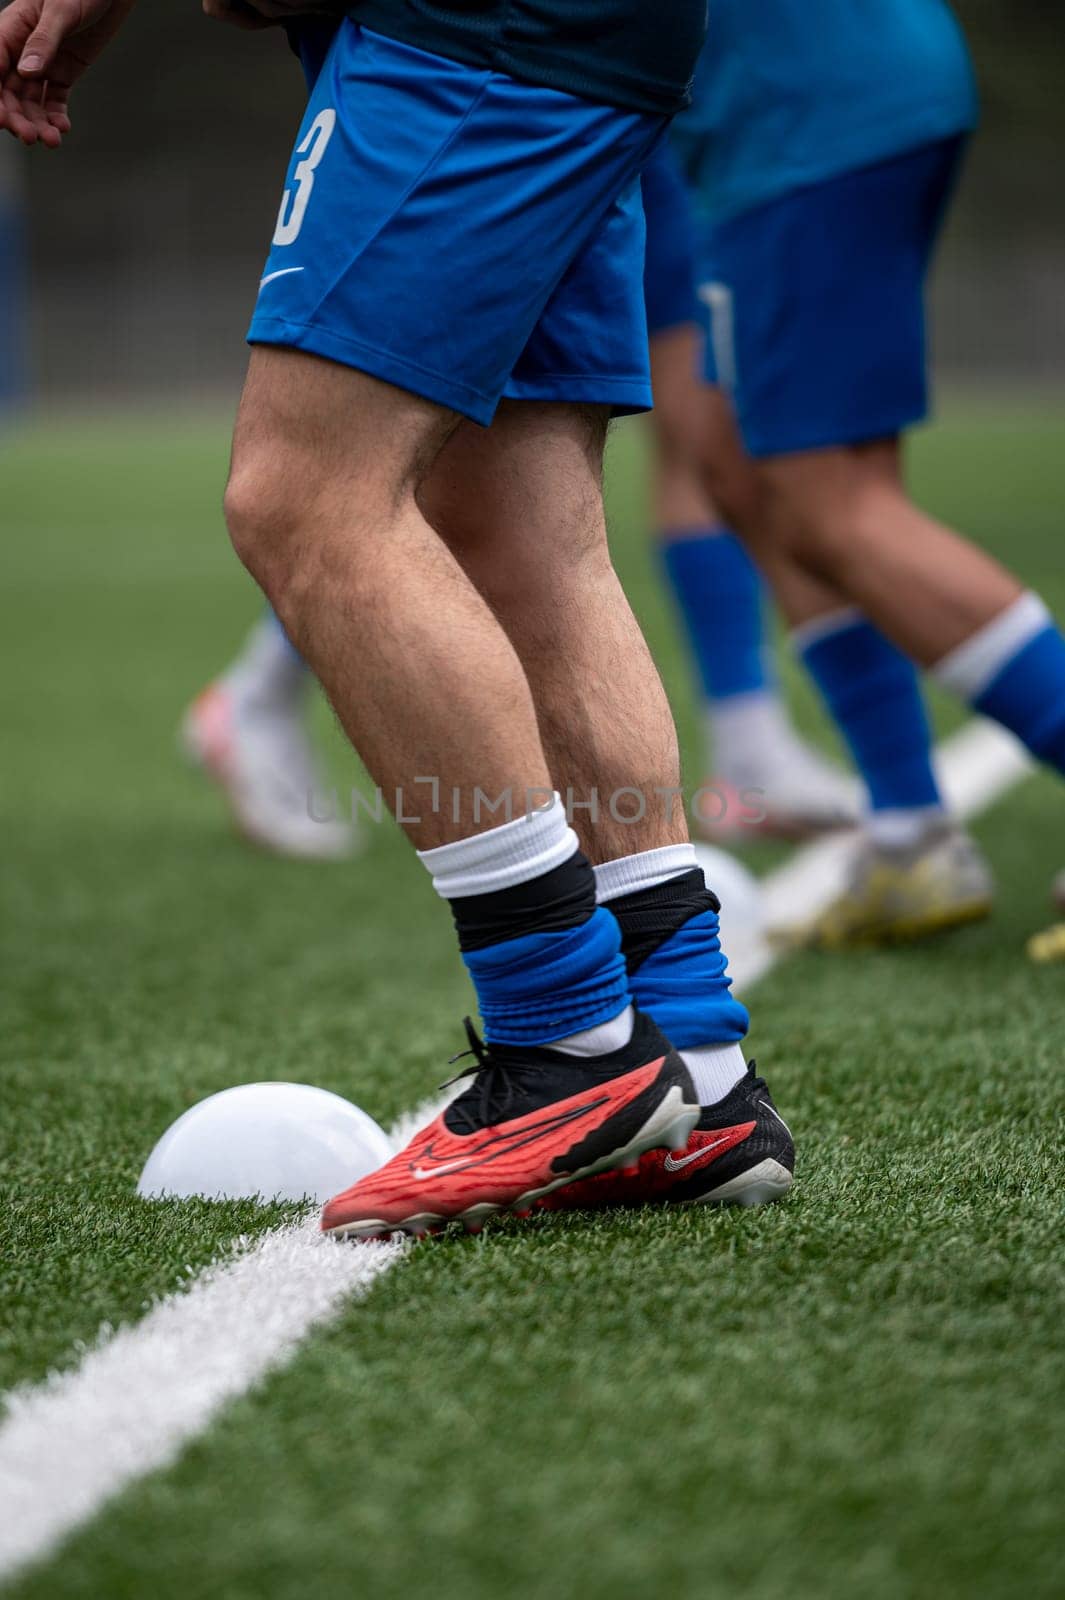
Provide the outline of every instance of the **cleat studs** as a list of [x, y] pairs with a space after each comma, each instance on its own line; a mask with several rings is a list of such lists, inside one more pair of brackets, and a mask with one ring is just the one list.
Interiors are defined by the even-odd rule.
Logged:
[[471, 1219], [464, 1219], [464, 1226], [467, 1233], [472, 1234], [479, 1234], [483, 1228], [483, 1220], [476, 1218]]
[[525, 1206], [512, 1209], [512, 1215], [520, 1219], [526, 1219], [532, 1214], [533, 1206]]

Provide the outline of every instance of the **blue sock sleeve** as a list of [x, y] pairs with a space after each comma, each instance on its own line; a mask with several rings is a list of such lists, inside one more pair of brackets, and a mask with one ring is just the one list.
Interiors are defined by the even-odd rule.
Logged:
[[731, 995], [726, 958], [720, 947], [718, 913], [708, 910], [689, 919], [636, 968], [630, 979], [633, 997], [640, 1008], [650, 1015], [678, 1050], [714, 1044], [738, 1043], [749, 1031], [748, 1011]]
[[666, 532], [661, 547], [668, 580], [682, 617], [699, 672], [703, 692], [707, 699], [721, 699], [765, 688], [773, 681], [767, 667], [763, 625], [761, 578], [740, 541], [724, 528], [682, 536]]
[[974, 709], [1000, 722], [1018, 736], [1037, 757], [1065, 774], [1065, 639], [1056, 625], [1050, 624], [1020, 648], [973, 701]]
[[942, 804], [932, 765], [930, 731], [916, 670], [910, 660], [864, 619], [855, 619], [819, 637], [801, 649], [800, 654], [847, 743], [868, 790], [872, 810], [911, 809]]

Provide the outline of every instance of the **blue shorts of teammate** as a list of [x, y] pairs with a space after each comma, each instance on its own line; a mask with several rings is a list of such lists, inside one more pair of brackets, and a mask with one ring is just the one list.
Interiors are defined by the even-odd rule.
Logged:
[[668, 142], [664, 140], [653, 154], [642, 175], [642, 191], [647, 230], [644, 289], [649, 336], [692, 324], [706, 327], [706, 311], [698, 299], [696, 262], [697, 236], [690, 193]]
[[315, 78], [288, 175], [277, 228], [249, 334], [250, 342], [294, 347], [354, 367], [488, 425], [501, 398], [604, 404], [622, 413], [651, 406], [642, 276], [646, 235], [638, 176], [665, 129], [665, 119], [604, 106], [421, 51], [343, 21]]
[[707, 228], [699, 248], [700, 293], [710, 306], [711, 334], [707, 344], [707, 377], [730, 392], [747, 449], [758, 458], [890, 437], [926, 416], [929, 407], [924, 299], [925, 278], [964, 148], [964, 137], [955, 137], [807, 188]]

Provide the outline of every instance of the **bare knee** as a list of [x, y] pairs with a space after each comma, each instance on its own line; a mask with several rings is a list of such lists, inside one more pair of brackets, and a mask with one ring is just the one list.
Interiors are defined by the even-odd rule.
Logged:
[[822, 456], [809, 455], [768, 464], [762, 473], [766, 488], [767, 525], [775, 545], [813, 572], [825, 578], [838, 579], [873, 546], [889, 538], [900, 507], [905, 505], [904, 490], [860, 457], [842, 452], [827, 452]]
[[224, 499], [224, 513], [230, 537], [237, 555], [277, 609], [298, 568], [297, 553], [307, 513], [294, 484], [295, 473], [286, 472], [283, 453], [254, 447], [236, 451]]

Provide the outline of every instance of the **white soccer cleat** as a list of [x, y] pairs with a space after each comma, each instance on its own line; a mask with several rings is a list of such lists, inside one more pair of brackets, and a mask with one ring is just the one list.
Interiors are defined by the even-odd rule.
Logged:
[[862, 814], [862, 786], [791, 730], [786, 736], [766, 745], [758, 762], [734, 773], [707, 780], [707, 790], [700, 798], [695, 827], [710, 843], [737, 842], [752, 836], [798, 839], [859, 825]]
[[320, 774], [300, 707], [261, 706], [237, 696], [222, 678], [203, 690], [185, 713], [181, 727], [181, 745], [191, 760], [221, 787], [239, 832], [252, 843], [275, 854], [298, 859], [339, 860], [351, 856], [356, 842], [352, 823], [331, 815], [331, 792]]

